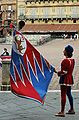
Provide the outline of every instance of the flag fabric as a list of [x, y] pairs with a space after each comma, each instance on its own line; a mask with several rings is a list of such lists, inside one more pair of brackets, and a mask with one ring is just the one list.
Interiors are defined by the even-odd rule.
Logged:
[[5, 21], [3, 20], [2, 22], [2, 26], [4, 26], [5, 25]]
[[33, 45], [31, 45], [31, 43], [25, 38], [23, 34], [18, 31], [15, 30], [14, 33], [14, 39], [12, 47], [11, 61], [10, 70], [10, 76], [11, 90], [13, 93], [21, 97], [28, 98], [32, 99], [41, 103], [42, 104], [44, 104], [45, 97], [48, 89], [49, 84], [53, 75], [54, 68], [50, 65], [46, 59], [39, 53]]
[[11, 29], [16, 27], [15, 26], [13, 23], [12, 23], [10, 23], [10, 27]]
[[7, 61], [5, 60], [10, 61], [11, 60], [11, 56], [7, 56], [3, 55], [5, 56], [1, 56], [1, 59]]
[[0, 67], [2, 70], [2, 61], [11, 61], [11, 56], [0, 56]]
[[[2, 74], [2, 65], [3, 61], [9, 61], [10, 63], [11, 59], [11, 56], [0, 56], [0, 73]], [[2, 81], [2, 75], [0, 77], [0, 81]]]

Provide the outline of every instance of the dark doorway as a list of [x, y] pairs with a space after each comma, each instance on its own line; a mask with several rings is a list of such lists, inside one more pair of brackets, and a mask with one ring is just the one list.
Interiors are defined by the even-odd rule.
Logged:
[[20, 21], [19, 24], [19, 30], [23, 28], [25, 24], [25, 22], [24, 21]]

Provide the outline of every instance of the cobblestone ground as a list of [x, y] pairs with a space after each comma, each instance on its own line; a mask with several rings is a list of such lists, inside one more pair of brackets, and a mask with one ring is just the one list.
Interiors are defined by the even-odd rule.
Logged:
[[[75, 86], [74, 84], [73, 89], [79, 89], [79, 40], [75, 40], [77, 41], [66, 39], [67, 40], [60, 39], [57, 39], [53, 40], [40, 46], [37, 46], [36, 48], [49, 62], [51, 64], [58, 70], [60, 69], [60, 65], [61, 61], [63, 58], [63, 51], [65, 46], [69, 44], [73, 46], [74, 48], [74, 53], [73, 57], [75, 58], [76, 62], [74, 71], [73, 75], [74, 75]], [[58, 81], [59, 79], [57, 75], [55, 74], [54, 74], [51, 81], [49, 88], [50, 89], [59, 89]], [[0, 55], [4, 47], [6, 47], [10, 53], [11, 55], [11, 45], [1, 44], [0, 45]], [[0, 71], [0, 81], [1, 79], [1, 69]]]
[[[45, 104], [43, 106], [40, 104], [32, 100], [30, 100], [22, 98], [16, 96], [11, 93], [7, 93], [3, 92], [4, 93], [0, 93], [0, 120], [79, 120], [79, 94], [78, 92], [74, 93], [73, 92], [74, 101], [75, 115], [69, 115], [65, 114], [65, 117], [64, 118], [60, 117], [55, 117], [55, 114], [59, 112], [60, 108], [60, 93], [58, 92], [55, 93], [55, 92], [48, 93], [45, 100]], [[66, 113], [69, 110], [69, 105], [67, 100], [65, 111]]]

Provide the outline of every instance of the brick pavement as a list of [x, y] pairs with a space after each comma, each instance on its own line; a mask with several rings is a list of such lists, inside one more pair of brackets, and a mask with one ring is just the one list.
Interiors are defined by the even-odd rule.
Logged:
[[[55, 40], [53, 40], [40, 46], [38, 46], [35, 48], [39, 50], [37, 51], [41, 51], [40, 52], [49, 62], [51, 64], [54, 66], [55, 66], [55, 67], [58, 71], [60, 67], [60, 63], [63, 58], [63, 52], [64, 46], [68, 45], [69, 44], [73, 46], [75, 50], [74, 52], [74, 56], [73, 57], [75, 58], [76, 62], [74, 73], [73, 72], [75, 84], [73, 88], [74, 89], [79, 89], [79, 40], [75, 40], [77, 41], [67, 39], [65, 40], [59, 39], [61, 40], [57, 39]], [[55, 73], [52, 79], [51, 83], [49, 87], [49, 89], [59, 89], [58, 81], [59, 79]], [[0, 55], [4, 47], [6, 47], [11, 54], [11, 46], [13, 45], [6, 44], [8, 45], [4, 44], [0, 44]], [[1, 70], [0, 72], [1, 74]]]

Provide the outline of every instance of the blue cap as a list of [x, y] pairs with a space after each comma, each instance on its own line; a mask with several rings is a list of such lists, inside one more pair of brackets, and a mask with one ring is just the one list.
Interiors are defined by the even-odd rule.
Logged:
[[73, 47], [71, 45], [67, 45], [65, 48], [66, 52], [71, 53], [74, 51]]

